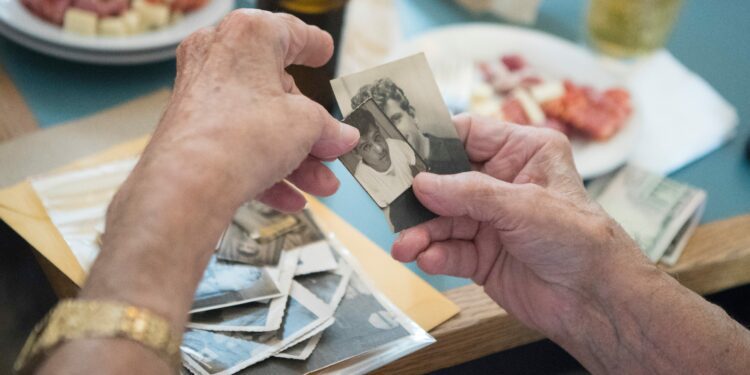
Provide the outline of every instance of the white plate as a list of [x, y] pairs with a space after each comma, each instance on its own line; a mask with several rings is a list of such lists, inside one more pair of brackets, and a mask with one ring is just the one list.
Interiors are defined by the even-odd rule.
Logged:
[[122, 38], [86, 36], [65, 32], [58, 26], [45, 21], [28, 11], [19, 0], [0, 0], [0, 21], [14, 30], [43, 42], [61, 47], [82, 49], [100, 52], [134, 52], [159, 49], [176, 45], [190, 34], [200, 28], [213, 25], [234, 8], [234, 0], [209, 0], [207, 4], [198, 10], [186, 14], [183, 20], [159, 30]]
[[[504, 54], [517, 53], [521, 55], [536, 69], [551, 77], [568, 78], [576, 83], [589, 85], [599, 89], [604, 89], [624, 85], [615, 75], [608, 70], [598, 57], [586, 49], [563, 39], [537, 31], [515, 27], [492, 24], [475, 24], [447, 27], [425, 33], [396, 47], [393, 58], [401, 57], [424, 51], [428, 60], [434, 66], [458, 58], [475, 61], [496, 59]], [[585, 179], [596, 177], [611, 171], [623, 164], [634, 147], [640, 125], [636, 110], [628, 123], [612, 138], [605, 142], [573, 140], [572, 145], [576, 166], [581, 176]]]
[[166, 47], [161, 49], [137, 51], [119, 53], [111, 52], [100, 52], [70, 48], [44, 42], [21, 33], [0, 22], [0, 34], [17, 43], [38, 52], [63, 59], [80, 62], [110, 65], [128, 65], [148, 63], [165, 60], [175, 57], [176, 45]]

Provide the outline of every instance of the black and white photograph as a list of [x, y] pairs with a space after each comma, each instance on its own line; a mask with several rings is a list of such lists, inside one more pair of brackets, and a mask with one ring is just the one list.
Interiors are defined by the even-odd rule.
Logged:
[[292, 346], [286, 350], [280, 353], [274, 355], [274, 357], [287, 359], [300, 360], [306, 360], [312, 353], [316, 347], [322, 336], [324, 332], [321, 332], [308, 339], [301, 342], [297, 344]]
[[250, 201], [239, 207], [234, 216], [231, 223], [224, 233], [219, 243], [217, 254], [218, 258], [225, 260], [244, 263], [256, 266], [277, 265], [281, 251], [291, 249], [321, 241], [325, 238], [306, 210], [293, 214], [283, 213], [256, 201]]
[[236, 263], [230, 263], [219, 260], [212, 256], [196, 291], [193, 304], [190, 313], [209, 310], [277, 297], [283, 294], [269, 270], [265, 268]]
[[425, 163], [372, 99], [368, 99], [346, 117], [343, 121], [359, 129], [360, 137], [358, 145], [351, 151], [340, 158], [342, 163], [385, 214], [394, 231], [399, 231], [426, 221], [436, 216], [421, 205], [414, 195], [411, 186], [415, 175], [427, 170]]
[[269, 268], [268, 272], [277, 282], [278, 288], [283, 295], [267, 300], [262, 300], [191, 314], [188, 327], [198, 329], [216, 331], [261, 332], [276, 330], [281, 324], [295, 272], [295, 268], [299, 258], [300, 250], [283, 251], [278, 267]]
[[192, 373], [204, 375], [217, 375], [232, 374], [267, 358], [321, 332], [333, 323], [332, 317], [333, 313], [328, 306], [299, 284], [293, 283], [290, 293], [290, 297], [282, 325], [278, 330], [270, 332], [250, 333], [222, 333], [191, 329], [185, 332], [181, 349], [183, 353], [183, 363]]
[[338, 263], [334, 257], [333, 252], [328, 241], [323, 240], [309, 244], [308, 244], [298, 248], [300, 253], [299, 259], [295, 273], [295, 276], [298, 276], [321, 272], [334, 270], [338, 267]]
[[[329, 306], [333, 312], [336, 310], [347, 288], [352, 273], [352, 269], [346, 261], [341, 260], [336, 270], [305, 275], [305, 276], [298, 277], [294, 280], [303, 286], [318, 298]], [[320, 339], [320, 334], [297, 344], [285, 351], [274, 355], [275, 357], [299, 360], [306, 360], [316, 347]]]
[[451, 114], [444, 102], [425, 55], [421, 53], [360, 72], [335, 79], [331, 83], [340, 111], [345, 118], [367, 100], [372, 99], [425, 162], [431, 172], [439, 174], [450, 174], [469, 171], [471, 167], [462, 143], [459, 139], [451, 118]]
[[294, 280], [302, 285], [322, 301], [335, 310], [343, 297], [349, 282], [352, 272], [351, 268], [345, 261], [341, 261], [339, 266], [335, 271], [322, 272], [298, 277]]

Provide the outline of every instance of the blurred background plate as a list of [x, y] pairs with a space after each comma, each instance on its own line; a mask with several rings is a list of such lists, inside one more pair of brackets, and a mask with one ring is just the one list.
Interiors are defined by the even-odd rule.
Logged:
[[[0, 0], [0, 23], [3, 27], [3, 35], [7, 35], [7, 30], [14, 30], [16, 35], [23, 35], [37, 41], [60, 48], [74, 48], [93, 52], [106, 53], [141, 52], [145, 50], [172, 49], [182, 40], [197, 29], [215, 24], [234, 8], [234, 0], [210, 0], [201, 8], [185, 15], [184, 19], [162, 29], [122, 38], [86, 36], [65, 32], [58, 26], [45, 21], [28, 11], [19, 0]], [[18, 42], [44, 53], [46, 51]]]
[[[594, 54], [584, 47], [545, 33], [524, 28], [491, 24], [472, 23], [464, 25], [441, 28], [420, 35], [397, 46], [394, 50], [393, 59], [424, 51], [439, 83], [447, 80], [440, 76], [443, 70], [434, 68], [449, 65], [456, 65], [455, 58], [461, 58], [466, 63], [494, 60], [503, 55], [516, 53], [522, 55], [529, 64], [544, 75], [555, 78], [570, 78], [574, 83], [589, 85], [599, 89], [605, 89], [625, 84]], [[637, 107], [633, 115], [627, 124], [610, 140], [604, 142], [588, 141], [574, 138], [571, 142], [577, 169], [585, 180], [610, 172], [624, 163], [635, 145], [640, 125]], [[448, 97], [452, 94], [445, 92], [444, 96]]]
[[28, 36], [11, 28], [0, 22], [0, 34], [17, 43], [38, 52], [52, 56], [72, 61], [108, 65], [129, 65], [149, 63], [153, 62], [166, 60], [174, 57], [177, 45], [172, 45], [159, 49], [123, 52], [100, 52], [82, 49], [70, 48], [45, 42]]

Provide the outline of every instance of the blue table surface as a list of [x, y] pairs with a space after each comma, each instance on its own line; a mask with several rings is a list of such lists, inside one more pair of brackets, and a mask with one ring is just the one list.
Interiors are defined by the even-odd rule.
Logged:
[[[668, 48], [683, 64], [703, 77], [737, 108], [741, 121], [737, 137], [719, 150], [673, 173], [670, 177], [708, 190], [708, 203], [703, 221], [708, 222], [750, 212], [750, 163], [743, 158], [744, 145], [750, 135], [750, 127], [745, 120], [750, 117], [750, 101], [746, 97], [750, 83], [750, 36], [746, 18], [750, 11], [750, 2], [745, 0], [701, 1], [687, 0]], [[174, 60], [146, 65], [126, 67], [109, 67], [74, 63], [50, 57], [28, 50], [0, 37], [0, 61], [18, 87], [42, 127], [47, 127], [94, 113], [165, 86], [172, 86], [175, 70]], [[322, 201], [384, 249], [389, 249], [395, 236], [390, 232], [380, 212], [339, 162], [331, 164], [342, 182], [341, 190], [334, 196]], [[440, 26], [469, 22], [503, 22], [493, 16], [474, 16], [448, 0], [399, 0], [397, 4], [402, 28], [408, 38]], [[578, 43], [584, 43], [586, 0], [545, 0], [542, 6], [538, 20], [533, 27]], [[442, 276], [424, 275], [412, 264], [408, 265], [437, 289], [444, 290], [467, 284], [466, 280]]]

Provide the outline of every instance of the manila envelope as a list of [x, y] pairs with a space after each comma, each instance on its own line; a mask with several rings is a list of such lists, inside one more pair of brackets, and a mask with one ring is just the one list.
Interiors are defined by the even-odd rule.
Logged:
[[[404, 266], [391, 258], [388, 254], [346, 222], [323, 204], [313, 198], [308, 198], [310, 208], [325, 230], [334, 233], [337, 237], [359, 261], [362, 267], [378, 288], [396, 305], [423, 328], [428, 331], [457, 314], [459, 307]], [[12, 186], [0, 190], [0, 218], [4, 221], [31, 245], [48, 261], [80, 288], [87, 276], [70, 249], [48, 217], [44, 208], [28, 181], [23, 181]], [[148, 141], [148, 135], [132, 140], [126, 141], [94, 154], [77, 160], [60, 168], [51, 168], [58, 170], [68, 170], [88, 167], [137, 155], [142, 151]], [[66, 127], [74, 128], [76, 123], [66, 124], [52, 129], [64, 136]], [[164, 95], [151, 95], [163, 104]], [[16, 164], [33, 164], [33, 160], [23, 160]], [[105, 127], [112, 122], [101, 119], [101, 126]], [[0, 145], [0, 155], [4, 149], [12, 141]], [[27, 168], [38, 174], [38, 165]], [[149, 105], [158, 108], [157, 119], [162, 107]], [[117, 108], [132, 105], [137, 100]], [[49, 131], [43, 130], [29, 136]], [[15, 164], [14, 169], [24, 168]], [[91, 117], [102, 117], [101, 113]], [[80, 121], [91, 121], [90, 117]]]

